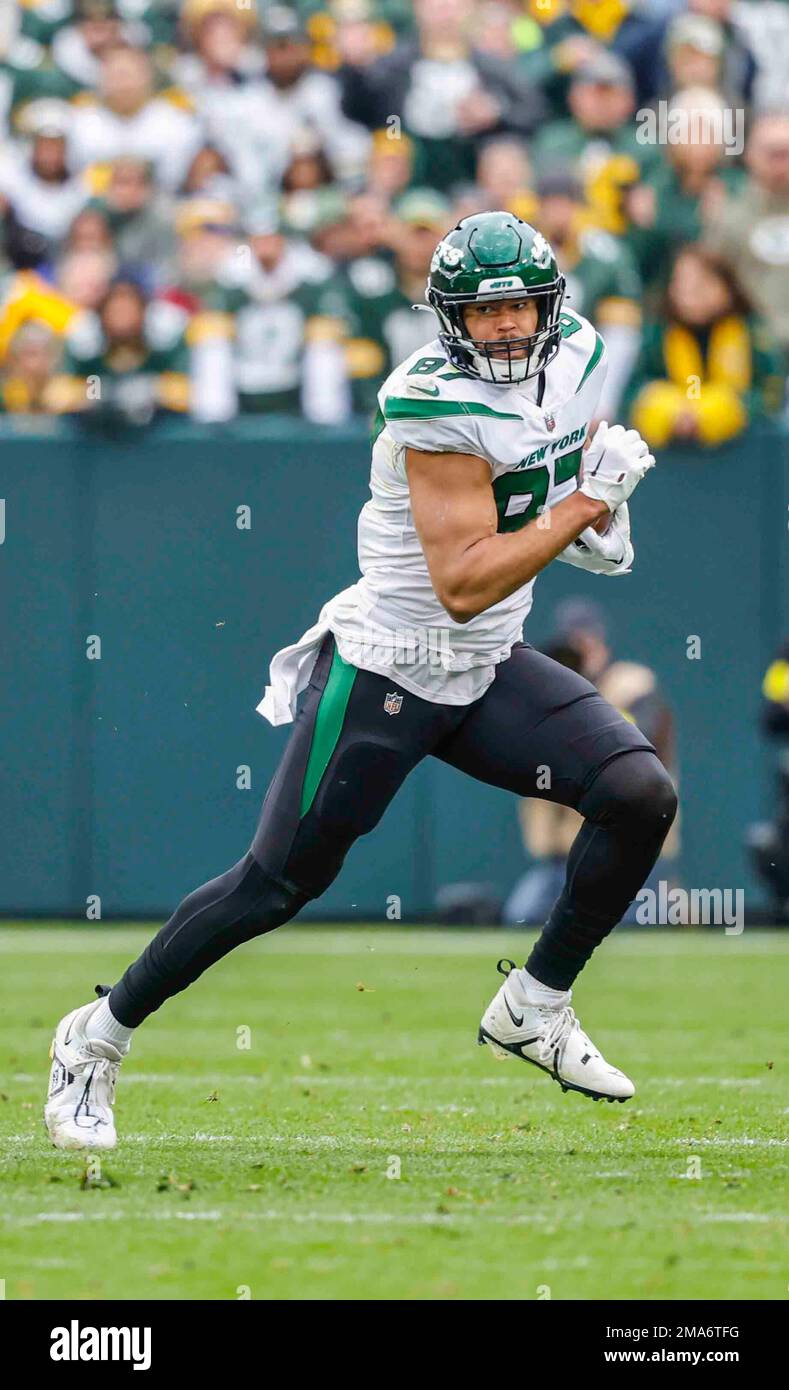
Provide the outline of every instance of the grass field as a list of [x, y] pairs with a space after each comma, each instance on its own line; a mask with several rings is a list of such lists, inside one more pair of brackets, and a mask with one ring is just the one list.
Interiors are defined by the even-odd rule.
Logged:
[[635, 1077], [638, 1095], [624, 1107], [568, 1095], [530, 1066], [496, 1061], [474, 1042], [479, 1016], [499, 982], [494, 963], [501, 954], [523, 962], [530, 934], [370, 928], [289, 928], [237, 951], [140, 1030], [117, 1090], [120, 1146], [103, 1161], [100, 1181], [86, 1181], [85, 1159], [51, 1149], [40, 1118], [52, 1027], [62, 1013], [91, 997], [93, 983], [113, 980], [151, 934], [145, 927], [0, 926], [4, 1004], [0, 1021], [0, 1273], [7, 1299], [73, 1298], [498, 1299], [784, 1299], [789, 1287], [789, 1080], [785, 1047], [789, 933], [619, 933], [607, 943], [585, 973], [573, 999], [583, 1023], [608, 1057]]

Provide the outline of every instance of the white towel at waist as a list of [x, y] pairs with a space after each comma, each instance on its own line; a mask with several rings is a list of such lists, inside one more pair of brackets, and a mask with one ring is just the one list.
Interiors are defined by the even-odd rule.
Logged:
[[266, 688], [263, 699], [256, 705], [256, 710], [275, 727], [294, 721], [298, 696], [308, 685], [323, 639], [331, 629], [329, 613], [332, 605], [343, 598], [347, 590], [336, 596], [323, 607], [315, 624], [304, 633], [297, 643], [286, 647], [277, 652], [270, 663], [269, 673], [270, 683]]

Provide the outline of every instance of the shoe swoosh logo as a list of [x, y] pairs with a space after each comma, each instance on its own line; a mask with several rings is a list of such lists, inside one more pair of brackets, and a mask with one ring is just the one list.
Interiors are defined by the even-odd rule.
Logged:
[[505, 991], [503, 996], [506, 1008], [513, 1023], [516, 1027], [522, 1026], [524, 1021], [524, 1017], [522, 1013], [520, 1018], [516, 1017], [511, 1008]]
[[418, 386], [414, 384], [413, 388], [424, 394], [432, 396], [439, 396], [439, 387], [428, 388], [423, 386]]

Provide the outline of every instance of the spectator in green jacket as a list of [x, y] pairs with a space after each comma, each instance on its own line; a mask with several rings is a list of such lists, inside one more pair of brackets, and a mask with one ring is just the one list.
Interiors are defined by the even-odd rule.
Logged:
[[59, 411], [99, 418], [117, 424], [147, 424], [158, 413], [184, 413], [190, 406], [189, 355], [184, 334], [184, 317], [167, 304], [149, 304], [143, 291], [131, 280], [117, 280], [110, 286], [93, 320], [82, 320], [67, 339], [62, 376], [52, 385], [58, 389]]
[[780, 407], [783, 391], [783, 366], [763, 326], [758, 323], [725, 264], [699, 245], [688, 245], [676, 256], [661, 314], [645, 326], [640, 356], [629, 393], [633, 424], [655, 450], [677, 440], [708, 446], [720, 444], [740, 434], [754, 415], [772, 413]]
[[712, 222], [726, 196], [735, 196], [743, 181], [742, 171], [723, 143], [723, 118], [727, 109], [723, 98], [716, 90], [687, 89], [673, 97], [670, 104], [671, 121], [680, 129], [680, 118], [687, 121], [687, 139], [659, 147], [665, 156], [627, 196], [627, 210], [632, 223], [628, 235], [646, 287], [655, 290], [655, 300], [665, 286], [675, 252], [682, 243], [699, 240], [707, 224]]
[[568, 95], [569, 117], [546, 123], [532, 143], [531, 156], [537, 175], [549, 174], [557, 168], [570, 169], [583, 185], [586, 200], [594, 211], [598, 225], [615, 234], [622, 234], [628, 226], [624, 202], [626, 192], [662, 160], [657, 146], [639, 142], [635, 115], [636, 103], [634, 79], [628, 65], [613, 53], [599, 51], [582, 63], [573, 76]]
[[503, 60], [479, 50], [474, 43], [472, 0], [414, 0], [416, 38], [399, 43], [391, 52], [371, 61], [346, 62], [340, 71], [344, 115], [372, 130], [385, 127], [395, 114], [415, 144], [415, 180], [445, 191], [473, 177], [479, 143], [493, 133], [511, 132], [528, 135], [534, 131], [544, 110], [540, 92], [525, 83], [512, 60]]
[[345, 352], [348, 374], [351, 381], [354, 410], [368, 415], [375, 409], [377, 393], [384, 379], [397, 363], [436, 337], [439, 325], [432, 308], [416, 312], [412, 305], [424, 303], [424, 288], [436, 243], [452, 224], [450, 204], [430, 189], [413, 189], [396, 206], [390, 234], [395, 259], [369, 257], [350, 261], [343, 277], [347, 330]]
[[752, 301], [783, 348], [789, 351], [789, 113], [776, 113], [759, 117], [751, 129], [746, 150], [748, 177], [740, 188], [727, 197], [704, 230], [705, 245], [725, 258], [742, 290]]
[[579, 184], [572, 175], [559, 170], [541, 178], [536, 186], [540, 204], [533, 220], [553, 246], [559, 266], [567, 282], [566, 300], [570, 308], [590, 319], [605, 338], [608, 356], [608, 370], [597, 413], [599, 419], [617, 419], [621, 395], [630, 377], [639, 349], [641, 321], [641, 282], [632, 253], [624, 240], [592, 224]]

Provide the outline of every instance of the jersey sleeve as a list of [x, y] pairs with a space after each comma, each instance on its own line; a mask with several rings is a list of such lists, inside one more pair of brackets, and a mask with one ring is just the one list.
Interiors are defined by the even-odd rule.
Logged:
[[608, 367], [608, 357], [604, 341], [600, 335], [587, 320], [581, 320], [579, 315], [579, 320], [583, 325], [583, 333], [579, 335], [577, 350], [579, 375], [575, 393], [590, 420], [594, 418], [606, 378]]
[[404, 378], [386, 383], [379, 396], [379, 406], [388, 431], [397, 444], [422, 451], [471, 454], [491, 460], [491, 447], [486, 441], [487, 432], [500, 421], [520, 421], [520, 416], [497, 410], [475, 397], [472, 379], [442, 381], [440, 377], [421, 375], [417, 381]]

